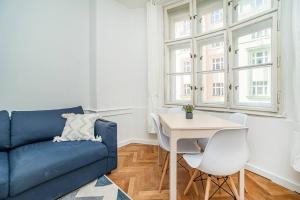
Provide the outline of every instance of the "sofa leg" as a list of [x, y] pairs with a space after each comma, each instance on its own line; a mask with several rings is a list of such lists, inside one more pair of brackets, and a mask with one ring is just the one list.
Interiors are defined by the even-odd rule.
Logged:
[[110, 172], [106, 173], [106, 175], [110, 175], [111, 174], [111, 170]]

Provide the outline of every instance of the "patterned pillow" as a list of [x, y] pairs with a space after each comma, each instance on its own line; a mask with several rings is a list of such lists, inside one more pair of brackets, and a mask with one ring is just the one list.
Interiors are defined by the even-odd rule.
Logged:
[[67, 119], [62, 135], [54, 137], [53, 141], [55, 142], [70, 141], [75, 141], [86, 140], [97, 141], [102, 142], [102, 138], [100, 136], [96, 138], [95, 139], [94, 132], [94, 125], [96, 120], [100, 118], [99, 114], [78, 114], [70, 113], [68, 114], [62, 114], [62, 117]]

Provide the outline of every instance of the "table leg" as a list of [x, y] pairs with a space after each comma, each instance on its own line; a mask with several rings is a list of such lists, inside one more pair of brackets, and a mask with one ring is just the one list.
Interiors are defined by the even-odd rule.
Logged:
[[170, 182], [170, 194], [169, 196], [170, 200], [176, 200], [177, 198], [177, 139], [178, 141], [177, 137], [173, 136], [176, 134], [171, 134], [170, 141]]
[[245, 173], [243, 168], [241, 171], [240, 169], [239, 178], [239, 184], [240, 196], [240, 200], [244, 200], [244, 190], [245, 192], [244, 188], [245, 186], [244, 173]]

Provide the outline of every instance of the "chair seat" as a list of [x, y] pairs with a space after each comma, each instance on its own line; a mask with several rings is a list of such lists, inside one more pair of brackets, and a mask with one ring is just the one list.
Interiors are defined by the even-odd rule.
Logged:
[[8, 196], [9, 186], [9, 175], [8, 158], [8, 153], [4, 152], [0, 152], [0, 186], [0, 199], [3, 199], [7, 197]]
[[198, 153], [200, 154], [184, 154], [183, 157], [186, 162], [193, 168], [195, 168], [199, 167], [202, 161], [203, 155], [203, 153]]
[[106, 146], [99, 142], [86, 141], [64, 142], [57, 143], [50, 141], [44, 142], [31, 144], [14, 149], [9, 153], [11, 178], [10, 185], [10, 196], [14, 196], [28, 189], [77, 169], [93, 163], [97, 161], [105, 158], [109, 155]]
[[[186, 154], [184, 153], [191, 154], [196, 154], [200, 153], [201, 150], [197, 143], [197, 140], [193, 139], [182, 139], [178, 141], [177, 149], [177, 153], [180, 154]], [[169, 152], [170, 150], [170, 142], [168, 138], [168, 140], [164, 142], [166, 143], [165, 144], [160, 146], [165, 150]]]

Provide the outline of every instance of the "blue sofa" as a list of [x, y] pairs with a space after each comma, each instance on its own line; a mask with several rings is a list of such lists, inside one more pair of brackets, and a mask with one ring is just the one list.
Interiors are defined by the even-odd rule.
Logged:
[[100, 135], [104, 142], [82, 141], [52, 143], [53, 136], [61, 135], [66, 121], [60, 116], [64, 113], [68, 113], [83, 114], [83, 107], [75, 107], [66, 109], [39, 111], [12, 111], [10, 119], [7, 111], [0, 111], [0, 200], [4, 199], [9, 200], [49, 200], [56, 199], [111, 171], [117, 167], [117, 127], [116, 123], [103, 120], [97, 120], [95, 124], [95, 135]]

